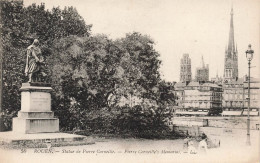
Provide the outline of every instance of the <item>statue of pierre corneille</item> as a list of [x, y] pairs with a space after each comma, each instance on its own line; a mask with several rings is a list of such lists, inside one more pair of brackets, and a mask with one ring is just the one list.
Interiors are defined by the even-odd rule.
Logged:
[[46, 79], [47, 74], [45, 72], [45, 59], [42, 54], [41, 50], [39, 47], [39, 41], [36, 39], [35, 39], [32, 44], [27, 49], [27, 55], [25, 71], [25, 75], [29, 77], [29, 83], [34, 82], [44, 82]]

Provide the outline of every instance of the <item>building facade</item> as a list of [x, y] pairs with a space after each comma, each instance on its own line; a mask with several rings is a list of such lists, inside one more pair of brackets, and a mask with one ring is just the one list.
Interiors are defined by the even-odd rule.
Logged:
[[[247, 115], [248, 105], [248, 84], [247, 77], [246, 77], [238, 79], [223, 84], [223, 102], [222, 100], [223, 111], [222, 115], [225, 116], [245, 116]], [[250, 80], [250, 114], [251, 116], [255, 116], [259, 115], [260, 107], [260, 79], [252, 78]]]
[[179, 82], [175, 84], [174, 87], [175, 94], [176, 98], [176, 102], [175, 100], [177, 107], [177, 109], [182, 108], [184, 108], [184, 97], [185, 99], [184, 92], [184, 88], [186, 87], [187, 83], [188, 82]]
[[[260, 79], [254, 78], [250, 78], [250, 115], [255, 116], [260, 115]], [[244, 116], [248, 114], [247, 112], [248, 108], [248, 79], [246, 76], [245, 80], [246, 79], [243, 84], [244, 88], [244, 107], [242, 115], [244, 115]]]
[[191, 60], [189, 56], [189, 54], [183, 54], [183, 56], [181, 60], [180, 69], [180, 81], [182, 82], [191, 81], [192, 79], [191, 64]]
[[221, 113], [222, 109], [222, 87], [221, 87], [216, 84], [208, 82], [190, 82], [188, 83], [184, 83], [187, 85], [180, 84], [176, 86], [180, 88], [175, 89], [178, 93], [180, 101], [177, 102], [178, 106], [178, 108], [176, 111], [176, 115], [218, 115]]
[[227, 82], [223, 83], [223, 98], [222, 103], [223, 111], [222, 115], [225, 116], [240, 116], [244, 107], [244, 88], [243, 84], [244, 80], [241, 78], [239, 79], [233, 79]]
[[228, 46], [225, 50], [224, 70], [224, 74], [223, 78], [225, 82], [229, 81], [233, 79], [235, 79], [239, 77], [238, 74], [238, 58], [237, 45], [235, 48], [234, 33], [233, 16], [233, 9], [232, 7], [231, 12], [230, 26], [229, 37]]
[[202, 55], [202, 60], [201, 67], [197, 68], [196, 71], [195, 81], [199, 82], [202, 81], [209, 81], [209, 67], [208, 63], [205, 67], [203, 56]]

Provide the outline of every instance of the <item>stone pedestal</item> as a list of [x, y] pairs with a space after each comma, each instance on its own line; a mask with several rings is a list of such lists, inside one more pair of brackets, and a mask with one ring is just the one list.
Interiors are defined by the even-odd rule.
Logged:
[[21, 109], [18, 113], [18, 117], [13, 118], [13, 131], [9, 132], [0, 132], [0, 144], [4, 146], [18, 148], [22, 147], [27, 148], [45, 148], [62, 146], [75, 145], [84, 145], [91, 144], [95, 143], [92, 137], [88, 137], [80, 135], [61, 133], [59, 131], [59, 120], [56, 118], [54, 118], [54, 114], [51, 110], [51, 96], [50, 91], [52, 91], [50, 84], [36, 83], [23, 83], [21, 89]]
[[33, 133], [46, 133], [59, 132], [59, 120], [56, 118], [54, 118], [54, 114], [51, 110], [51, 96], [50, 92], [52, 89], [50, 85], [39, 83], [41, 84], [33, 83], [23, 83], [21, 89], [21, 111], [18, 112], [18, 117], [14, 118], [13, 119], [13, 132], [26, 133], [24, 134]]

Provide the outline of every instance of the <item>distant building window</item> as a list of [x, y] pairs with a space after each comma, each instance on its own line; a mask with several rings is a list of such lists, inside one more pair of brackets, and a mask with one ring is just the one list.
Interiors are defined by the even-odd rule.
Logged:
[[227, 102], [226, 105], [228, 107], [230, 107], [230, 102]]

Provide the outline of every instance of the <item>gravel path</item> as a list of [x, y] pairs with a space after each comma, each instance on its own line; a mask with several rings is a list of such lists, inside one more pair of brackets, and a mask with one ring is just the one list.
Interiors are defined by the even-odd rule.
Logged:
[[81, 162], [110, 162], [107, 160], [120, 160], [120, 162], [194, 162], [229, 162], [259, 162], [259, 139], [259, 131], [255, 130], [251, 131], [251, 141], [252, 145], [249, 147], [245, 145], [246, 139], [246, 130], [237, 130], [227, 131], [222, 128], [202, 128], [206, 132], [210, 132], [209, 136], [212, 140], [215, 138], [221, 140], [221, 144], [220, 148], [215, 148], [209, 149], [207, 154], [191, 154], [183, 153], [183, 139], [169, 140], [157, 140], [135, 139], [101, 139], [92, 145], [62, 147], [58, 147], [51, 150], [43, 149], [39, 150], [35, 149], [27, 149], [26, 152], [19, 150], [0, 150], [0, 156], [3, 163], [8, 162], [43, 162], [47, 163], [52, 162], [68, 162], [72, 163]]

